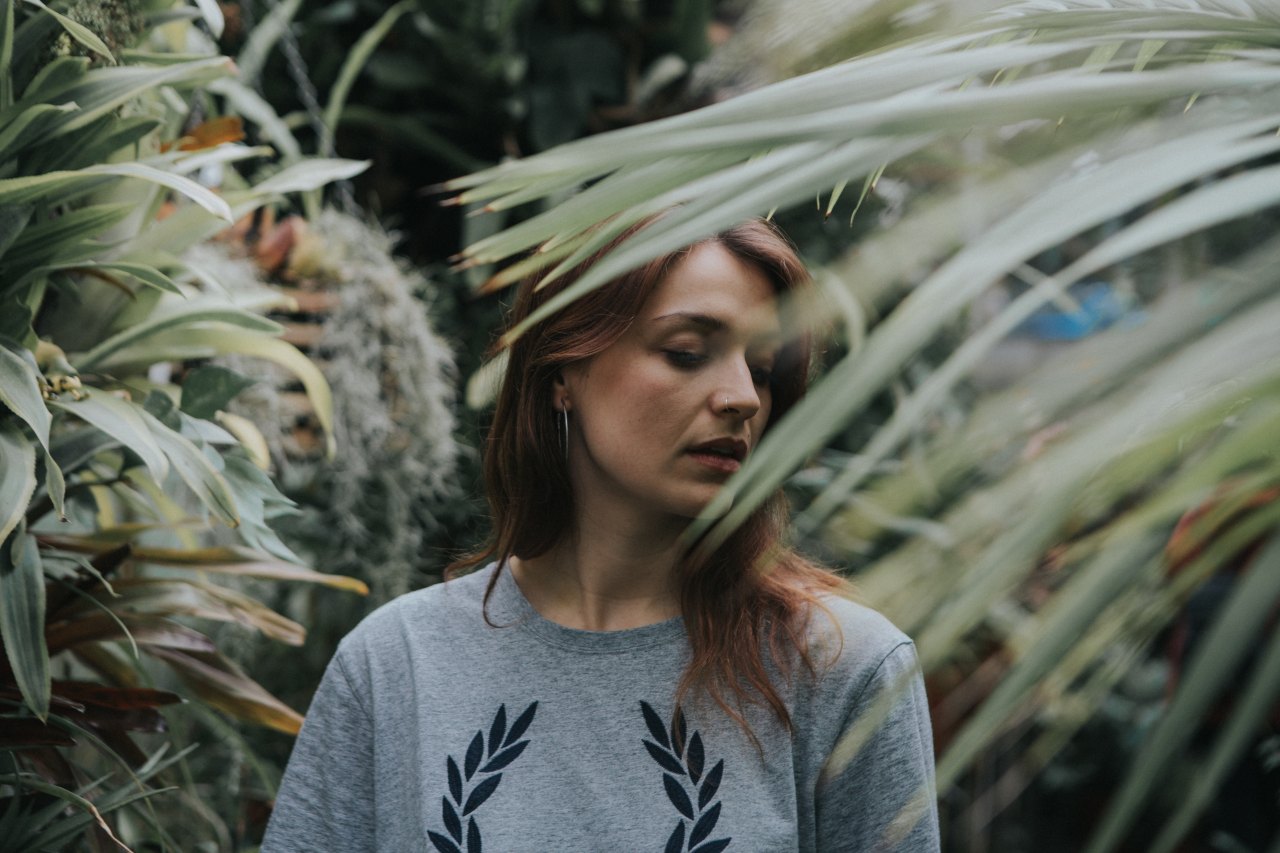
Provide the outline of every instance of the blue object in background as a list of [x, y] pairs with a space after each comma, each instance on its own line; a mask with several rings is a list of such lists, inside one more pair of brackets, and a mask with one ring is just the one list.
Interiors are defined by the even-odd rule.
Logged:
[[1068, 312], [1053, 304], [1043, 307], [1020, 325], [1014, 334], [1045, 340], [1069, 341], [1082, 339], [1111, 325], [1124, 316], [1127, 310], [1126, 301], [1118, 296], [1110, 283], [1099, 281], [1083, 282], [1071, 288], [1070, 293], [1079, 305], [1079, 311]]

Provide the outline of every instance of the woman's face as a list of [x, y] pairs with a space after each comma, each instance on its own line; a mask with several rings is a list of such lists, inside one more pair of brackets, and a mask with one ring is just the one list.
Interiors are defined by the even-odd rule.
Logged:
[[565, 367], [555, 402], [570, 410], [569, 470], [579, 511], [602, 520], [624, 513], [638, 521], [696, 517], [757, 444], [770, 416], [770, 376], [782, 339], [773, 287], [762, 270], [738, 258], [716, 242], [697, 245], [658, 285], [626, 332], [611, 346], [590, 360]]

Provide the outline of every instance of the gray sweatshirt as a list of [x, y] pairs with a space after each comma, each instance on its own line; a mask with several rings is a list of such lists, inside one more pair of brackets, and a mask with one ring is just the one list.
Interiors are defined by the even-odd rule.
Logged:
[[893, 702], [890, 714], [838, 777], [820, 783], [819, 774], [840, 737], [901, 677], [910, 679], [917, 660], [912, 642], [876, 612], [842, 599], [826, 599], [840, 630], [819, 611], [812, 620], [811, 643], [821, 667], [815, 679], [801, 668], [788, 683], [774, 679], [792, 715], [793, 732], [785, 731], [770, 711], [752, 704], [744, 709], [758, 745], [725, 713], [705, 699], [674, 708], [674, 690], [688, 658], [688, 640], [680, 618], [616, 633], [569, 629], [539, 616], [504, 569], [488, 606], [489, 625], [482, 611], [483, 590], [495, 566], [399, 598], [370, 615], [341, 643], [317, 691], [287, 767], [262, 849], [263, 853], [370, 851], [491, 851], [671, 851], [937, 851], [939, 847], [930, 727], [922, 682], [917, 674]]

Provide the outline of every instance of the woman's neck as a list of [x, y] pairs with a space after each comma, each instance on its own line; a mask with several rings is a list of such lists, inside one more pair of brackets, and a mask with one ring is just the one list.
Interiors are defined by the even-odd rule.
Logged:
[[591, 532], [567, 536], [546, 553], [530, 559], [513, 558], [510, 568], [525, 597], [543, 617], [567, 627], [596, 631], [611, 631], [645, 626], [681, 615], [674, 571], [681, 551], [682, 524], [659, 530], [626, 530], [594, 524], [577, 528]]

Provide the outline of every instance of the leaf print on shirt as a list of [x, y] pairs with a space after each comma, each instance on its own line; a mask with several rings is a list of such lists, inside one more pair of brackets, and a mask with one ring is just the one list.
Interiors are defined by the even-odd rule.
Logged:
[[684, 712], [677, 705], [669, 729], [650, 704], [640, 701], [641, 710], [651, 738], [642, 738], [642, 742], [649, 755], [663, 769], [662, 782], [668, 799], [680, 816], [664, 847], [664, 853], [718, 853], [729, 846], [731, 837], [707, 841], [721, 814], [721, 803], [716, 800], [724, 769], [723, 758], [704, 774], [706, 758], [705, 747], [699, 731], [689, 734]]
[[438, 853], [482, 853], [482, 838], [474, 813], [494, 794], [502, 778], [501, 771], [518, 758], [529, 744], [529, 739], [521, 739], [533, 720], [538, 704], [535, 700], [508, 728], [505, 704], [500, 706], [489, 728], [487, 740], [483, 729], [477, 731], [465, 751], [461, 765], [451, 755], [446, 759], [447, 791], [441, 802], [441, 818], [447, 834], [428, 830], [428, 836]]

